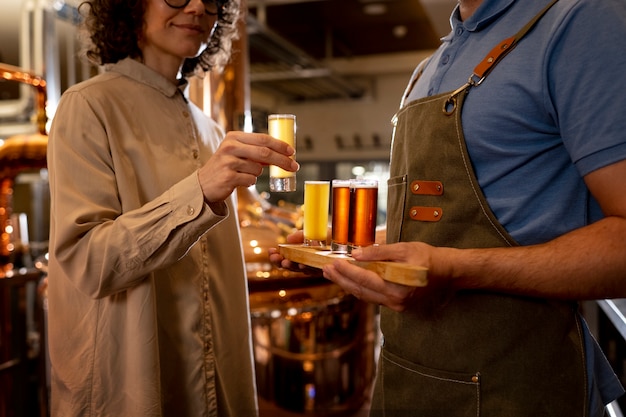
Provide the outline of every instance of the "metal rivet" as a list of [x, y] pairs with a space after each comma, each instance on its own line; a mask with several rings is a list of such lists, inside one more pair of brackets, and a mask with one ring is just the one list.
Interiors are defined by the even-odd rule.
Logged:
[[418, 191], [420, 187], [419, 184], [414, 184], [413, 189], [415, 190], [413, 191]]
[[491, 63], [495, 60], [494, 59], [493, 57], [489, 57], [487, 61], [487, 62]]
[[475, 383], [479, 382], [479, 377], [475, 375], [472, 378], [472, 382]]
[[442, 189], [441, 185], [437, 185], [436, 187], [437, 191], [441, 191], [441, 187]]
[[413, 209], [411, 212], [411, 216], [416, 216], [417, 214], [417, 210]]
[[434, 217], [438, 217], [439, 215], [439, 211], [435, 210], [434, 213], [433, 211]]

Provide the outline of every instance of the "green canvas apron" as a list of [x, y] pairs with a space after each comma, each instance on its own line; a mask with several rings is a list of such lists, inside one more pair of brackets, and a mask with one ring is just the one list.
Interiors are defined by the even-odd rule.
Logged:
[[[384, 337], [371, 415], [388, 417], [403, 416], [447, 417], [468, 416], [495, 417], [575, 417], [587, 415], [587, 388], [582, 332], [576, 304], [480, 291], [460, 291], [452, 293], [440, 288], [431, 288], [429, 294], [401, 313], [381, 308], [381, 327]], [[519, 33], [499, 44], [476, 69], [469, 82], [457, 91], [417, 100], [402, 108], [394, 119], [395, 124], [388, 189], [387, 242], [422, 241], [432, 245], [462, 248], [507, 247], [517, 244], [494, 216], [477, 182], [467, 150], [461, 125], [461, 112], [466, 94], [475, 87], [547, 10], [554, 1]]]

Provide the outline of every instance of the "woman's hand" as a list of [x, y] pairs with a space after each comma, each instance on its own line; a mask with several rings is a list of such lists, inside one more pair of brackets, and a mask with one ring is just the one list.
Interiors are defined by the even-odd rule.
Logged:
[[239, 186], [248, 187], [255, 184], [258, 176], [262, 173], [264, 166], [275, 165], [288, 171], [294, 172], [299, 169], [299, 164], [289, 157], [296, 151], [291, 146], [266, 134], [232, 131], [227, 133], [224, 139], [217, 150], [198, 172], [198, 177], [205, 199], [209, 203], [215, 203], [225, 200]]
[[[277, 248], [269, 248], [268, 251], [270, 261], [274, 266], [297, 272], [303, 272], [320, 275], [320, 269], [310, 267], [306, 265], [294, 262], [287, 259], [282, 256]], [[304, 241], [302, 229], [295, 232], [287, 236], [286, 243], [291, 244], [300, 244]]]

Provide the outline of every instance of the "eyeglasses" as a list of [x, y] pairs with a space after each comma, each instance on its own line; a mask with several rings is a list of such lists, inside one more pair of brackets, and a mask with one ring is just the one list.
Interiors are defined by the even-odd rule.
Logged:
[[[201, 0], [204, 5], [206, 13], [210, 15], [217, 15], [219, 7], [216, 0]], [[179, 9], [186, 7], [190, 2], [192, 0], [164, 0], [167, 5], [172, 8]]]

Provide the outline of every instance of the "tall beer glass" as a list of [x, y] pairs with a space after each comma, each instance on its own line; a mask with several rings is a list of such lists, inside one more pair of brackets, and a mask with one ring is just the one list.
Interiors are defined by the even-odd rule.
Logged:
[[375, 237], [377, 218], [378, 182], [372, 179], [352, 180], [350, 208], [349, 236], [348, 249], [350, 251], [355, 248], [371, 245], [375, 243]]
[[[296, 116], [292, 114], [272, 114], [268, 116], [268, 133], [275, 138], [287, 143], [295, 149], [296, 145], [295, 141], [296, 129]], [[269, 181], [270, 191], [275, 192], [289, 192], [296, 191], [296, 174], [282, 169], [274, 165], [270, 165], [269, 172]], [[296, 158], [295, 155], [291, 157]]]
[[330, 185], [330, 181], [305, 181], [304, 198], [304, 223], [303, 230], [305, 246], [318, 246], [325, 247], [327, 238], [328, 228], [328, 217], [329, 205]]
[[350, 190], [351, 180], [332, 180], [332, 205], [331, 216], [332, 214], [331, 251], [339, 253], [348, 253], [348, 236], [350, 209]]

